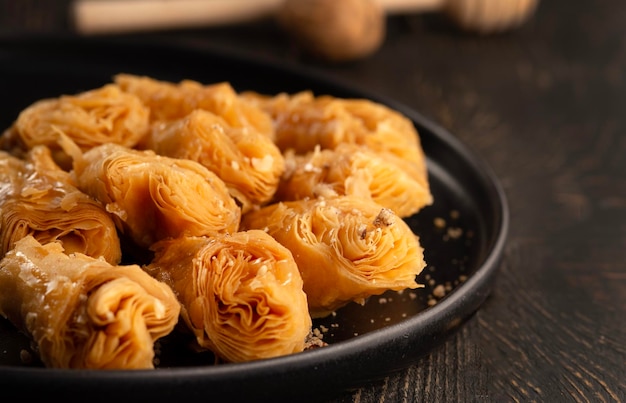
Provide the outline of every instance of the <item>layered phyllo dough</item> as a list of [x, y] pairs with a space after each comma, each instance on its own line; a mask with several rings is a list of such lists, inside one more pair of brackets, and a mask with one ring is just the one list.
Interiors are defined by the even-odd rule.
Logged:
[[275, 142], [282, 151], [293, 150], [298, 154], [306, 154], [318, 147], [322, 149], [334, 149], [345, 143], [363, 145], [376, 152], [390, 152], [408, 162], [403, 168], [419, 182], [428, 185], [426, 162], [417, 130], [411, 121], [404, 115], [382, 104], [365, 99], [340, 98], [328, 95], [314, 95], [310, 90], [292, 94], [283, 93], [275, 95], [268, 95], [251, 92], [246, 92], [241, 95], [266, 112], [272, 117], [275, 127]]
[[171, 237], [201, 235], [234, 232], [238, 229], [241, 215], [241, 210], [230, 195], [224, 182], [214, 173], [195, 161], [160, 156], [149, 150], [134, 150], [113, 144], [106, 144], [92, 149], [74, 159], [73, 170], [77, 185], [80, 189], [100, 202], [113, 217], [120, 231], [131, 238], [139, 246], [147, 248], [156, 241]]
[[367, 99], [349, 99], [308, 92], [265, 94], [249, 91], [237, 92], [229, 82], [204, 83], [189, 79], [176, 82], [122, 72], [97, 89], [36, 101], [19, 113], [0, 139], [0, 219], [0, 313], [31, 338], [44, 366], [59, 368], [120, 369], [153, 368], [158, 360], [155, 343], [173, 332], [185, 333], [158, 344], [183, 343], [186, 350], [212, 352], [207, 364], [261, 360], [301, 352], [311, 346], [316, 318], [323, 318], [353, 303], [365, 305], [366, 299], [389, 291], [419, 288], [418, 277], [426, 265], [419, 235], [403, 221], [433, 203], [424, 151], [414, 122], [395, 109]]
[[180, 306], [172, 290], [165, 284], [148, 275], [138, 265], [118, 266], [78, 253], [67, 254], [59, 242], [53, 242], [42, 245], [30, 235], [17, 241], [15, 248], [8, 252], [0, 262], [0, 314], [8, 319], [19, 329], [31, 337], [41, 360], [47, 367], [81, 369], [154, 369], [154, 342], [171, 332], [178, 321]]
[[182, 303], [182, 318], [192, 332], [199, 347], [210, 350], [223, 361], [234, 362], [248, 361], [280, 356], [300, 352], [304, 349], [306, 337], [311, 330], [311, 321], [299, 271], [290, 251], [263, 231], [253, 230], [227, 235], [208, 237], [186, 237], [162, 241], [154, 245], [155, 258], [145, 270], [156, 278], [170, 285]]
[[347, 196], [326, 199], [315, 199], [276, 203], [245, 215], [242, 221], [242, 228], [264, 230], [292, 252], [301, 274], [310, 312], [313, 317], [325, 316], [351, 302], [363, 303], [369, 296], [381, 294], [388, 290], [400, 290], [419, 287], [416, 277], [425, 267], [422, 248], [417, 237], [403, 220], [387, 209], [370, 200]]
[[128, 74], [119, 74], [114, 77], [114, 82], [127, 93], [132, 94], [140, 98], [145, 105], [150, 108], [152, 121], [164, 121], [180, 119], [197, 110], [204, 110], [209, 111], [221, 117], [231, 126], [241, 128], [252, 128], [272, 139], [274, 132], [272, 119], [266, 113], [239, 95], [229, 82], [221, 82], [206, 85], [194, 80], [186, 79], [176, 83], [143, 76]]
[[373, 200], [379, 204], [394, 211], [399, 217], [407, 217], [416, 213], [424, 207], [433, 203], [428, 184], [409, 174], [410, 170], [404, 168], [408, 162], [389, 152], [376, 152], [367, 147], [344, 142], [333, 149], [317, 149], [302, 155], [291, 152], [285, 153], [286, 171], [275, 196], [275, 201], [288, 201], [306, 199], [314, 199], [320, 197], [329, 198], [346, 195]]
[[2, 185], [0, 189], [0, 209], [2, 213], [0, 220], [0, 248], [3, 256], [15, 246], [15, 242], [29, 234], [42, 243], [59, 241], [67, 253], [79, 252], [97, 258], [102, 258], [112, 264], [120, 263], [122, 251], [114, 220], [101, 204], [77, 188], [70, 175], [55, 164], [47, 147], [40, 145], [33, 148], [23, 160], [4, 152], [0, 152], [0, 178]]
[[224, 118], [211, 112], [198, 109], [180, 119], [153, 125], [152, 130], [145, 143], [145, 147], [154, 151], [158, 154], [176, 158], [195, 160], [217, 174], [225, 183], [231, 194], [238, 202], [244, 212], [267, 203], [274, 195], [284, 170], [284, 159], [280, 151], [271, 139], [252, 128], [231, 126]]
[[72, 95], [63, 95], [56, 98], [49, 98], [36, 101], [21, 112], [12, 126], [3, 136], [2, 145], [7, 150], [31, 149], [36, 145], [45, 145], [51, 148], [55, 161], [64, 168], [69, 168], [68, 157], [58, 143], [61, 132], [69, 137], [84, 151], [101, 144], [113, 143], [128, 147], [135, 147], [149, 131], [150, 110], [137, 96], [123, 91], [115, 84], [107, 84], [102, 87]]

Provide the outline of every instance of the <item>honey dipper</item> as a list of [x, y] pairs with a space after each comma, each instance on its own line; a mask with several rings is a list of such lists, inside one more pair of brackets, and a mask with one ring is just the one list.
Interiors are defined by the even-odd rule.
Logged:
[[120, 1], [116, 0], [74, 0], [71, 12], [76, 29], [79, 33], [91, 34], [221, 25], [245, 22], [263, 17], [277, 15], [286, 31], [299, 40], [307, 50], [325, 59], [339, 61], [360, 58], [371, 54], [380, 46], [385, 35], [386, 15], [409, 13], [442, 11], [462, 29], [486, 34], [514, 28], [520, 25], [533, 14], [539, 0], [235, 0], [177, 0], [173, 1], [153, 0]]

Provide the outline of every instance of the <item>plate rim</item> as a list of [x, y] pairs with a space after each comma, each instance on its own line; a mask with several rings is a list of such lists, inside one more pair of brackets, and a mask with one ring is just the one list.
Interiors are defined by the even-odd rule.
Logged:
[[[287, 369], [300, 372], [315, 368], [327, 371], [329, 367], [346, 369], [346, 364], [341, 363], [338, 357], [356, 356], [363, 353], [363, 347], [373, 344], [383, 336], [388, 343], [418, 340], [416, 333], [426, 333], [424, 323], [434, 326], [441, 337], [436, 337], [431, 346], [401, 363], [381, 372], [380, 376], [404, 368], [444, 340], [447, 333], [455, 331], [459, 324], [474, 314], [490, 294], [495, 274], [500, 265], [508, 235], [510, 223], [508, 201], [500, 181], [490, 166], [467, 144], [447, 130], [408, 105], [358, 86], [341, 81], [318, 68], [253, 56], [243, 51], [235, 51], [218, 47], [199, 47], [168, 43], [156, 43], [151, 40], [130, 40], [122, 38], [28, 37], [22, 36], [0, 40], [0, 53], [3, 46], [27, 45], [33, 47], [62, 44], [66, 46], [98, 46], [151, 47], [167, 52], [181, 52], [185, 54], [234, 60], [235, 62], [260, 65], [280, 73], [301, 77], [308, 81], [337, 88], [341, 91], [382, 103], [404, 114], [415, 124], [421, 137], [426, 133], [450, 148], [468, 164], [479, 177], [492, 204], [492, 212], [495, 220], [489, 230], [495, 233], [489, 243], [486, 257], [467, 280], [435, 305], [410, 318], [383, 328], [371, 331], [349, 340], [291, 355], [249, 362], [202, 366], [163, 368], [148, 370], [72, 370], [10, 366], [0, 364], [0, 383], [4, 388], [29, 385], [33, 382], [40, 382], [50, 391], [59, 391], [66, 386], [74, 386], [77, 381], [91, 387], [108, 388], [121, 382], [132, 388], [132, 384], [145, 384], [160, 390], [164, 389], [163, 382], [173, 377], [184, 377], [186, 385], [208, 383], [217, 387], [218, 383], [238, 380], [247, 381], [256, 375], [284, 377]], [[362, 382], [373, 378], [371, 374], [353, 374], [341, 380], [328, 380], [327, 385], [336, 384], [335, 388], [347, 389], [359, 386]], [[312, 375], [309, 379], [311, 385], [315, 385], [319, 380]], [[472, 289], [476, 295], [467, 295]], [[454, 322], [456, 326], [450, 328], [450, 322]]]

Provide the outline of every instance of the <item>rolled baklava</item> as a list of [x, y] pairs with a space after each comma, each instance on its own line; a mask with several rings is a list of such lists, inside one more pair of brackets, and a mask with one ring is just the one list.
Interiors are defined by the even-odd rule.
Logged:
[[102, 87], [72, 95], [65, 95], [55, 98], [42, 99], [32, 104], [21, 111], [11, 128], [7, 130], [3, 137], [3, 148], [13, 150], [21, 148], [27, 150], [37, 145], [46, 145], [52, 149], [54, 160], [66, 170], [70, 167], [71, 163], [58, 144], [59, 134], [63, 133], [70, 138], [84, 151], [101, 144], [112, 143], [134, 148], [149, 131], [150, 110], [134, 95], [121, 91], [119, 87], [113, 84], [108, 84]]
[[253, 230], [209, 237], [185, 237], [161, 241], [153, 245], [155, 259], [143, 268], [154, 277], [170, 285], [177, 295], [182, 305], [182, 317], [187, 326], [193, 333], [200, 348], [211, 350], [220, 359], [227, 362], [240, 362], [280, 356], [304, 351], [306, 337], [311, 330], [311, 321], [299, 271], [291, 254], [287, 249], [263, 231]]
[[241, 98], [229, 82], [214, 83], [206, 85], [194, 80], [186, 79], [176, 83], [143, 76], [128, 74], [119, 74], [114, 77], [114, 82], [127, 92], [140, 98], [145, 105], [151, 110], [151, 121], [164, 121], [180, 119], [197, 109], [207, 110], [222, 117], [230, 126], [240, 128], [250, 127], [272, 139], [274, 134], [273, 124], [269, 115], [247, 100]]
[[433, 202], [428, 184], [416, 179], [409, 174], [410, 170], [405, 169], [406, 161], [389, 152], [375, 152], [367, 147], [345, 143], [339, 145], [334, 149], [317, 149], [304, 155], [300, 155], [289, 152], [285, 153], [286, 169], [275, 196], [275, 201], [290, 201], [308, 198], [329, 197], [348, 195], [370, 199], [391, 210], [400, 217], [410, 216]]
[[248, 213], [242, 219], [241, 229], [262, 229], [291, 251], [301, 274], [310, 312], [313, 317], [323, 317], [351, 302], [362, 303], [370, 296], [381, 294], [386, 291], [420, 287], [415, 278], [425, 267], [423, 251], [418, 238], [404, 221], [391, 211], [370, 200], [351, 196], [340, 196], [326, 199], [322, 198], [276, 203]]
[[310, 90], [292, 94], [282, 93], [275, 95], [266, 95], [248, 91], [241, 94], [242, 98], [248, 100], [270, 115], [275, 125], [275, 142], [282, 151], [293, 150], [298, 154], [305, 154], [319, 147], [323, 149], [334, 149], [341, 144], [348, 143], [366, 146], [376, 152], [390, 152], [409, 162], [406, 168], [415, 180], [428, 184], [425, 158], [417, 130], [410, 119], [401, 113], [382, 104], [367, 99], [349, 98], [340, 98], [329, 95], [314, 95]]
[[77, 253], [67, 255], [60, 243], [54, 242], [42, 245], [30, 235], [16, 242], [15, 248], [8, 252], [0, 262], [0, 314], [9, 320], [20, 330], [32, 338], [38, 354], [45, 366], [53, 368], [94, 369], [154, 369], [154, 342], [171, 332], [178, 321], [180, 305], [171, 289], [146, 273], [137, 265], [117, 266]]
[[261, 134], [251, 127], [242, 128], [231, 126], [220, 116], [208, 111], [197, 109], [181, 119], [154, 125], [144, 146], [160, 155], [197, 161], [213, 172], [224, 181], [231, 194], [241, 205], [243, 212], [267, 203], [273, 197], [284, 170], [284, 160], [280, 151], [268, 137]]
[[3, 255], [13, 248], [16, 241], [30, 234], [41, 243], [59, 241], [67, 253], [79, 252], [97, 258], [101, 257], [111, 264], [118, 264], [121, 259], [121, 250], [120, 241], [113, 219], [100, 203], [78, 189], [75, 185], [69, 173], [63, 170], [55, 164], [47, 146], [35, 146], [23, 160], [0, 151], [0, 179], [2, 183], [0, 190], [0, 208], [2, 212], [0, 220], [0, 251]]
[[74, 157], [73, 171], [78, 188], [102, 203], [108, 212], [112, 214], [119, 230], [126, 235], [139, 246], [148, 247], [153, 243], [163, 238], [235, 232], [238, 228], [242, 211], [230, 195], [224, 182], [215, 174], [195, 161], [160, 156], [149, 150], [134, 150], [113, 144], [106, 144], [92, 149], [83, 154]]

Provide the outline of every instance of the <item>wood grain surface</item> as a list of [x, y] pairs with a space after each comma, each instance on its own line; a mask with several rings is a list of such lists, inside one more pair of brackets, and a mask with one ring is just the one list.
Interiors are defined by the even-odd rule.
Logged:
[[[509, 239], [494, 292], [478, 312], [438, 348], [416, 360], [414, 365], [381, 381], [335, 397], [334, 402], [626, 402], [626, 2], [615, 0], [551, 0], [541, 2], [535, 17], [517, 31], [495, 36], [478, 36], [459, 31], [439, 14], [391, 16], [384, 46], [368, 59], [339, 65], [323, 63], [307, 57], [270, 20], [233, 27], [138, 34], [159, 41], [177, 41], [193, 46], [232, 47], [260, 57], [314, 68], [343, 81], [407, 104], [455, 134], [492, 167], [507, 193], [512, 218]], [[24, 31], [67, 32], [71, 29], [59, 9], [69, 2], [0, 0], [0, 34], [9, 35]], [[48, 20], [40, 13], [43, 8], [50, 10]]]

